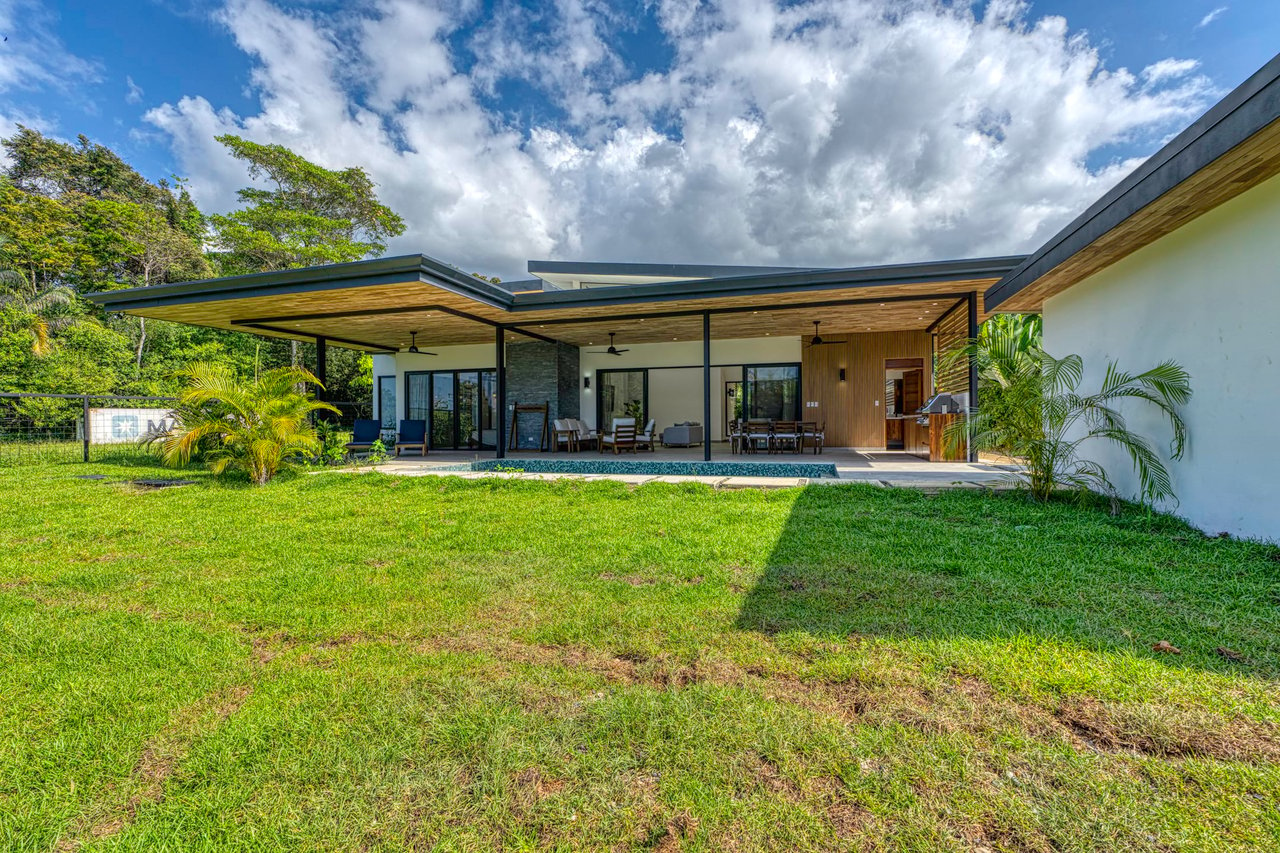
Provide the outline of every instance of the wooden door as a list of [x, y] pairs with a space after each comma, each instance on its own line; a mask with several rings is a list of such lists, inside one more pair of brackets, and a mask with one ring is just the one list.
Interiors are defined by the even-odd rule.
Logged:
[[924, 404], [923, 395], [923, 369], [909, 370], [903, 376], [903, 398], [902, 413], [907, 414], [913, 413]]

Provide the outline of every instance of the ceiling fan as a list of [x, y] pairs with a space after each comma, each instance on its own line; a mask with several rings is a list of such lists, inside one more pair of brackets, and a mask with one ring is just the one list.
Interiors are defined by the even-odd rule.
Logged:
[[815, 328], [814, 334], [808, 342], [809, 347], [824, 345], [838, 344], [842, 342], [836, 341], [824, 340], [819, 333], [819, 328], [820, 321], [814, 320], [813, 324]]
[[620, 356], [624, 353], [629, 351], [629, 349], [618, 349], [614, 344], [614, 338], [616, 333], [609, 333], [610, 343], [609, 347], [605, 350], [588, 351], [588, 352], [603, 354], [609, 354], [617, 356]]
[[408, 353], [435, 356], [436, 353], [421, 351], [416, 344], [416, 331], [411, 331], [411, 344], [407, 351]]

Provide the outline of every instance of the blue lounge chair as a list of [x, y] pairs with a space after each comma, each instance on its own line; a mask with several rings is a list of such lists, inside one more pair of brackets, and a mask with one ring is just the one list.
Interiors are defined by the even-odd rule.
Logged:
[[401, 420], [395, 450], [398, 457], [403, 449], [419, 449], [422, 455], [427, 455], [426, 420]]
[[381, 427], [379, 420], [365, 419], [357, 419], [354, 423], [352, 440], [345, 445], [345, 449], [350, 453], [368, 452], [374, 442], [379, 439]]

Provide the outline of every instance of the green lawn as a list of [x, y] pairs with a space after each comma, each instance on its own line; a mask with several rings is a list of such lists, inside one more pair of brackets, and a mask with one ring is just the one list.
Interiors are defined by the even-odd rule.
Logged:
[[[318, 475], [293, 477], [260, 489], [212, 482], [146, 493], [119, 484], [156, 470], [95, 464], [0, 468], [0, 847], [7, 849], [521, 849], [1170, 851], [1280, 848], [1280, 550], [1201, 535], [1165, 518], [1032, 503], [1015, 494], [909, 492], [857, 487], [725, 492], [689, 486]], [[1160, 639], [1182, 648], [1179, 656], [1151, 651]]]

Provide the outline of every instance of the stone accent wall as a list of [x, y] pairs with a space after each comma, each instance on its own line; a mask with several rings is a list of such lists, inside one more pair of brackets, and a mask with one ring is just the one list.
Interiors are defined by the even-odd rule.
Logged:
[[[580, 417], [580, 391], [578, 386], [579, 350], [571, 345], [546, 343], [539, 340], [507, 344], [507, 417], [508, 431], [514, 417], [513, 404], [548, 404], [549, 429], [554, 418]], [[521, 449], [538, 447], [542, 421], [532, 416], [525, 416], [520, 419], [517, 446]]]

